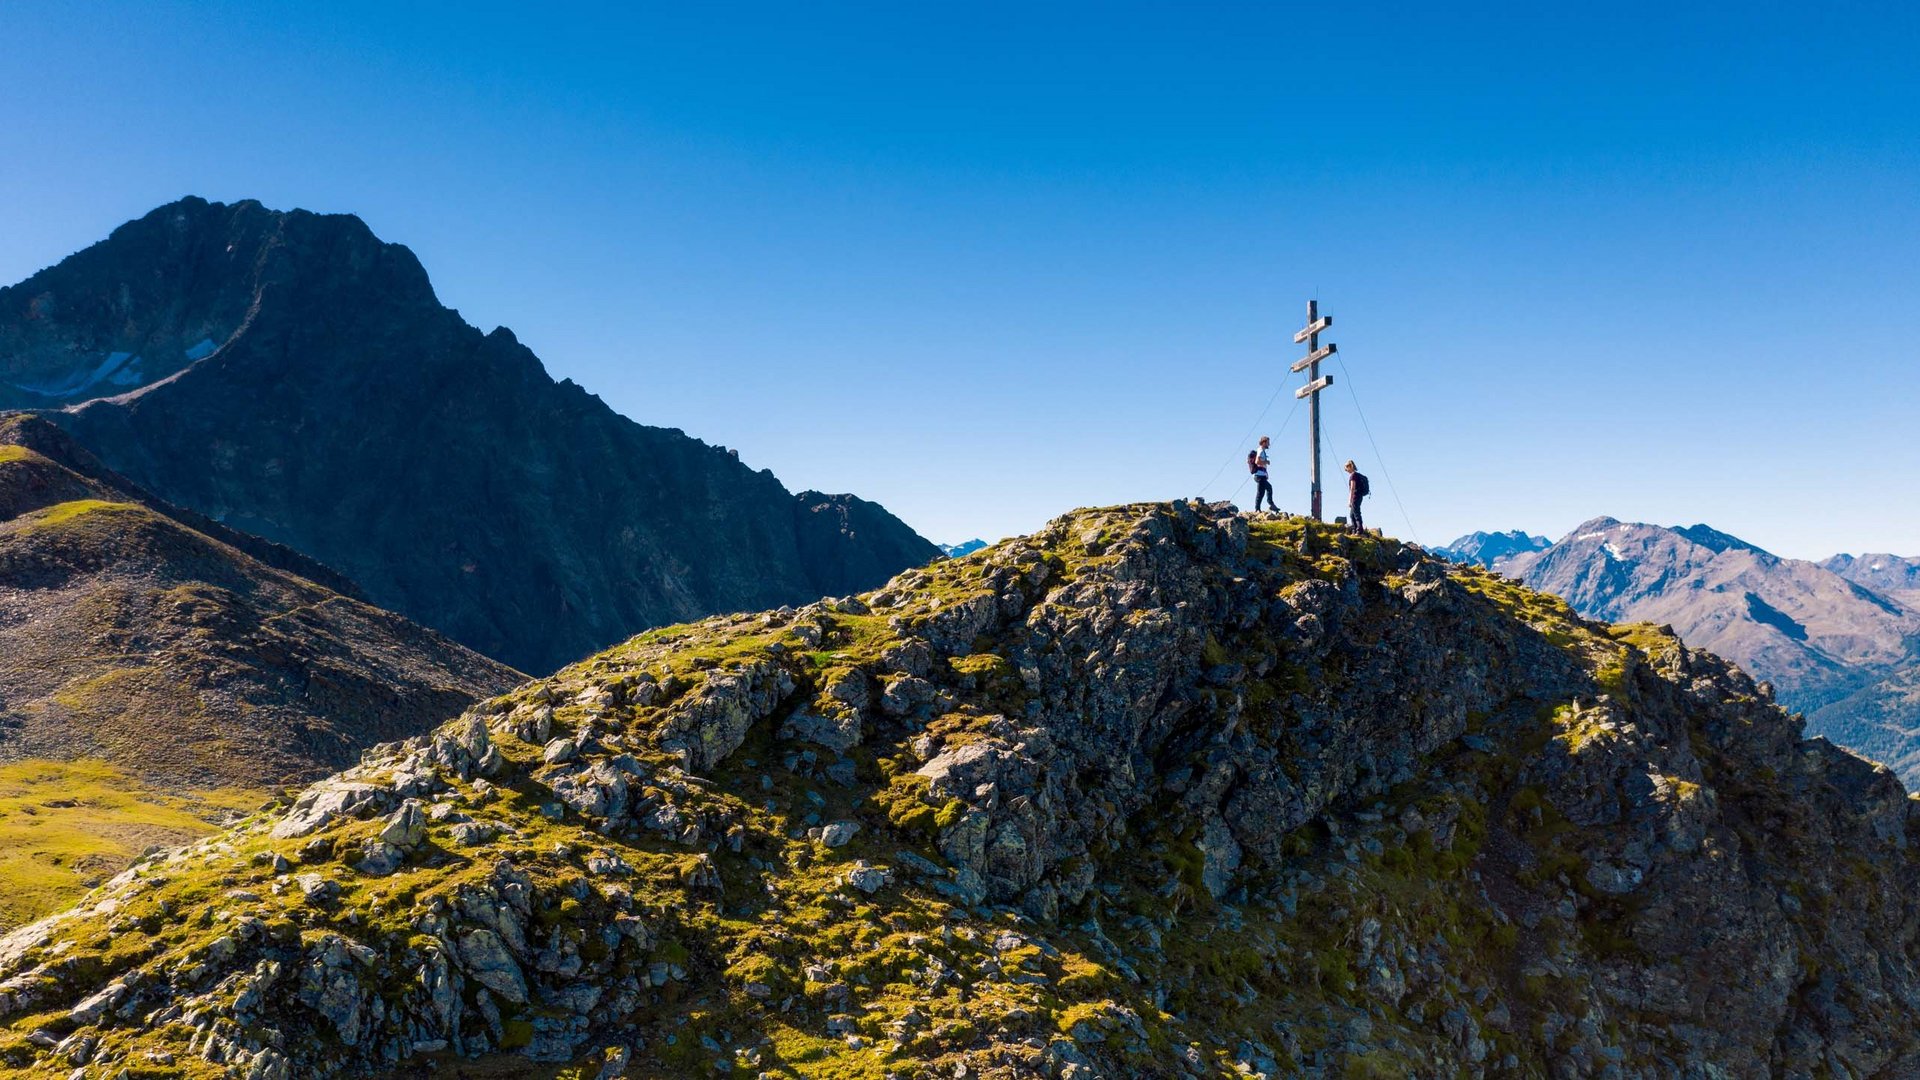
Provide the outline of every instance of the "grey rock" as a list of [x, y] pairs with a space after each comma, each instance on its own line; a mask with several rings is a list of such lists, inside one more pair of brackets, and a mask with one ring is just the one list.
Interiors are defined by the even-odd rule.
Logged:
[[517, 1005], [528, 1002], [527, 986], [522, 970], [499, 937], [491, 930], [475, 929], [460, 937], [459, 952], [464, 969], [476, 980], [502, 999]]

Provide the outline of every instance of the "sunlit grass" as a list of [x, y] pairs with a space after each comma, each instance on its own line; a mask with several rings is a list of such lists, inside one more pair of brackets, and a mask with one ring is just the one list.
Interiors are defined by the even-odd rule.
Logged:
[[99, 761], [30, 760], [0, 766], [0, 929], [15, 927], [53, 912], [114, 875], [148, 849], [181, 845], [215, 830], [220, 821], [258, 806], [266, 793], [239, 789], [198, 790], [154, 788], [123, 770]]

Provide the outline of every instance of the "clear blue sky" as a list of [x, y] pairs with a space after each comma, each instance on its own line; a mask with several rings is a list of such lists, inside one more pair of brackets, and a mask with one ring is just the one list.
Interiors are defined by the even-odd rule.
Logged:
[[[423, 258], [443, 299], [482, 329], [507, 324], [547, 362], [639, 421], [683, 428], [803, 487], [857, 491], [941, 541], [1024, 532], [1073, 505], [1196, 494], [1227, 495], [1244, 477], [1241, 439], [1285, 376], [1306, 297], [1335, 315], [1342, 356], [1327, 418], [1332, 458], [1356, 457], [1375, 480], [1374, 522], [1408, 533], [1384, 478], [1390, 475], [1419, 538], [1432, 543], [1483, 526], [1560, 534], [1590, 515], [1714, 525], [1788, 555], [1920, 548], [1920, 21], [1911, 5], [1541, 5], [1281, 5], [813, 4], [535, 5], [7, 4], [0, 72], [0, 280], [14, 281], [181, 194], [355, 213]], [[1304, 423], [1284, 393], [1259, 430], [1278, 435], [1282, 504], [1304, 506]], [[1361, 431], [1347, 375], [1381, 451]]]

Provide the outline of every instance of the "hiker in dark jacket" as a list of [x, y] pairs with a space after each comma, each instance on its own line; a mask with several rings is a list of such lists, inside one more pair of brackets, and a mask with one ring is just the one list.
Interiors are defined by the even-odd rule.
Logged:
[[1362, 500], [1371, 493], [1368, 478], [1358, 471], [1354, 461], [1350, 460], [1343, 466], [1349, 477], [1349, 498], [1348, 531], [1355, 535], [1362, 535], [1365, 531], [1362, 513]]
[[1263, 497], [1270, 511], [1278, 512], [1269, 478], [1270, 455], [1269, 457], [1270, 437], [1263, 436], [1259, 441], [1259, 448], [1255, 451], [1250, 451], [1248, 457], [1248, 466], [1257, 484], [1254, 511], [1259, 513]]

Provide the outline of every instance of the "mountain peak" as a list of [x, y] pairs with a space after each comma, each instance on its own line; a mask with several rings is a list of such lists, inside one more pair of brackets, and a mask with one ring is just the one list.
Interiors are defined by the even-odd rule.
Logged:
[[771, 474], [675, 430], [633, 423], [572, 382], [558, 383], [506, 327], [483, 333], [436, 300], [424, 269], [405, 247], [381, 241], [359, 218], [192, 199], [159, 208], [70, 259], [0, 293], [0, 405], [44, 409], [115, 470], [163, 499], [304, 552], [357, 580], [371, 599], [518, 668], [547, 671], [646, 627], [717, 611], [772, 607], [868, 587], [939, 552], [878, 505], [842, 497], [795, 497]]
[[14, 286], [0, 287], [0, 408], [62, 408], [140, 391], [214, 355], [267, 304], [326, 292], [336, 298], [329, 307], [374, 313], [439, 307], [424, 269], [406, 247], [382, 242], [354, 215], [271, 211], [252, 199], [228, 205], [187, 196], [114, 229], [107, 238]]
[[1574, 539], [1583, 538], [1589, 535], [1602, 533], [1619, 527], [1623, 524], [1619, 519], [1602, 515], [1588, 520], [1574, 527], [1566, 539]]

